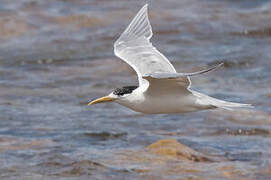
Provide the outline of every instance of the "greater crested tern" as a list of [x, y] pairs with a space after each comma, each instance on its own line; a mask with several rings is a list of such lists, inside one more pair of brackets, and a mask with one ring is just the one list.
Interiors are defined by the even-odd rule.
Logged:
[[148, 18], [148, 4], [146, 4], [140, 10], [126, 29], [114, 44], [114, 53], [133, 68], [137, 74], [139, 83], [139, 86], [129, 86], [115, 89], [114, 91], [107, 96], [92, 101], [87, 105], [92, 105], [98, 103], [112, 101], [129, 108], [135, 111], [150, 114], [158, 114], [181, 113], [190, 112], [208, 109], [221, 108], [230, 110], [236, 108], [248, 107], [252, 105], [248, 104], [244, 104], [229, 102], [217, 99], [195, 91], [190, 89], [191, 84], [190, 77], [205, 73], [223, 65], [223, 63], [211, 68], [197, 72], [189, 73], [177, 73], [175, 69], [168, 59], [155, 48], [150, 41], [153, 34], [151, 25]]

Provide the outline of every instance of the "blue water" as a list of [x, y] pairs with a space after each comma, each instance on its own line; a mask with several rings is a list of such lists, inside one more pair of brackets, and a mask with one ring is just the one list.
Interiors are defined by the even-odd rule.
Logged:
[[[115, 88], [138, 83], [134, 71], [113, 55], [113, 43], [128, 24], [131, 19], [145, 2], [137, 1], [99, 1], [95, 0], [63, 1], [2, 0], [0, 4], [0, 173], [1, 179], [176, 179], [192, 178], [201, 179], [270, 179], [271, 121], [271, 20], [271, 1], [247, 1], [189, 0], [151, 1], [149, 10], [154, 33], [153, 44], [170, 59], [177, 71], [184, 72], [194, 71], [223, 61], [226, 65], [217, 71], [192, 79], [192, 88], [212, 96], [226, 100], [254, 104], [254, 110], [234, 111], [217, 110], [178, 115], [141, 115], [114, 103], [102, 104], [91, 107], [87, 106], [88, 100], [108, 94]], [[176, 161], [157, 163], [150, 155], [143, 153], [149, 145], [161, 139], [175, 139], [194, 150], [224, 158], [214, 163], [203, 163]], [[176, 167], [186, 167], [196, 171], [186, 171], [176, 170]], [[232, 168], [230, 175], [224, 173], [223, 166]], [[148, 169], [145, 173], [134, 169]]]

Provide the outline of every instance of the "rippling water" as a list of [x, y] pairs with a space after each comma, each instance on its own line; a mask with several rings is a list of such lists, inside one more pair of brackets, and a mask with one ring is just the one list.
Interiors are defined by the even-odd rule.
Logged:
[[[198, 70], [221, 61], [225, 61], [225, 67], [209, 74], [192, 79], [193, 88], [215, 97], [231, 101], [251, 103], [257, 108], [251, 110], [236, 111], [232, 112], [220, 110], [193, 113], [182, 115], [144, 115], [133, 112], [116, 104], [101, 104], [91, 107], [85, 106], [90, 99], [110, 93], [114, 88], [137, 83], [135, 73], [124, 63], [113, 55], [112, 45], [144, 2], [116, 0], [112, 1], [84, 0], [72, 1], [57, 0], [53, 1], [33, 0], [1, 0], [0, 8], [0, 179], [146, 179], [271, 179], [271, 173], [271, 21], [271, 3], [267, 0], [256, 1], [188, 0], [150, 1], [150, 17], [154, 32], [153, 44], [170, 59], [178, 71], [186, 72]], [[163, 158], [150, 152], [151, 144], [162, 139], [173, 139], [199, 152], [217, 159], [212, 162], [200, 162]]]

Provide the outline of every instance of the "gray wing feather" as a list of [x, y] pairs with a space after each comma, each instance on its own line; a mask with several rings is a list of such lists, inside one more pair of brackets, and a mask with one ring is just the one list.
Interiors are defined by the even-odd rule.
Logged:
[[155, 48], [150, 41], [150, 39], [152, 36], [152, 29], [148, 18], [147, 9], [147, 4], [141, 8], [141, 9], [134, 18], [130, 24], [120, 37], [114, 44], [114, 51], [115, 55], [119, 57], [131, 66], [136, 72], [138, 76], [140, 86], [143, 82], [142, 75], [156, 72], [160, 72], [175, 73], [176, 71], [168, 59]]
[[207, 69], [202, 70], [197, 72], [187, 73], [176, 73], [178, 74], [182, 74], [184, 76], [193, 76], [203, 74], [214, 70], [224, 65], [224, 63], [221, 63], [217, 65]]
[[185, 78], [198, 75], [206, 73], [214, 70], [218, 68], [219, 67], [223, 66], [224, 63], [221, 63], [217, 65], [207, 69], [202, 70], [197, 72], [187, 73], [155, 73], [157, 72], [143, 75], [143, 77], [144, 79], [148, 79], [148, 77], [159, 79], [172, 79]]
[[223, 65], [223, 63], [220, 64], [215, 66], [201, 71], [190, 73], [156, 73], [146, 74], [141, 77], [149, 82], [149, 86], [147, 90], [149, 92], [154, 90], [155, 89], [167, 89], [167, 92], [169, 87], [173, 88], [173, 87], [177, 89], [186, 91], [190, 91], [191, 82], [189, 77], [192, 76], [198, 75], [209, 72]]

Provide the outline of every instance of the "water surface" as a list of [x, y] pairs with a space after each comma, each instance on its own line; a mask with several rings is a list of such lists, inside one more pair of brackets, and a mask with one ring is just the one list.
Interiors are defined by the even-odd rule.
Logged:
[[[135, 85], [137, 81], [134, 71], [113, 55], [113, 43], [144, 3], [139, 1], [125, 1], [119, 0], [109, 1], [87, 0], [70, 1], [14, 0], [2, 0], [0, 4], [0, 156], [0, 179], [146, 179], [271, 179], [271, 62], [271, 2], [266, 0], [256, 1], [186, 0], [150, 1], [150, 17], [154, 32], [153, 44], [170, 59], [177, 71], [184, 72], [196, 71], [223, 61], [226, 65], [217, 71], [192, 79], [193, 88], [209, 95], [226, 100], [254, 104], [255, 110], [231, 111], [217, 110], [178, 115], [142, 115], [113, 103], [101, 104], [91, 107], [86, 106], [90, 99], [108, 94], [115, 88], [130, 85]], [[174, 159], [161, 159], [146, 150], [149, 145], [161, 139], [173, 139], [197, 151], [220, 159], [214, 162], [197, 162]]]

